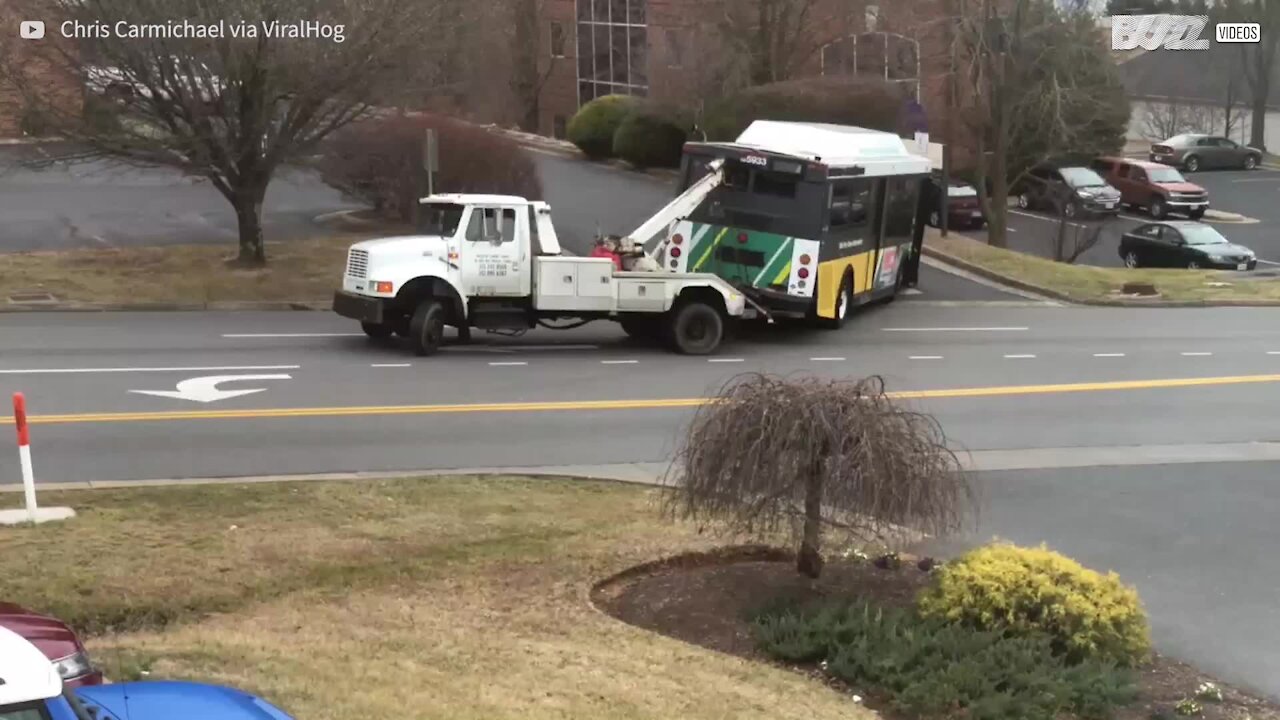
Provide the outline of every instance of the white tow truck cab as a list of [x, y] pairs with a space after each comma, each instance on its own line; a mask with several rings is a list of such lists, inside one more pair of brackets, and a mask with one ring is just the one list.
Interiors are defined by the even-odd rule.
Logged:
[[729, 323], [745, 314], [746, 297], [723, 279], [709, 273], [667, 272], [644, 252], [644, 242], [667, 229], [721, 181], [715, 171], [673, 201], [629, 236], [617, 240], [613, 257], [578, 257], [562, 254], [548, 204], [512, 196], [465, 194], [439, 194], [421, 199], [419, 234], [362, 241], [350, 247], [342, 288], [336, 292], [333, 307], [337, 314], [360, 321], [365, 334], [378, 339], [396, 334], [407, 338], [418, 355], [431, 355], [442, 346], [445, 326], [456, 327], [461, 342], [469, 339], [472, 328], [501, 333], [515, 333], [568, 320], [573, 328], [594, 320], [617, 320], [629, 334], [663, 340], [674, 350], [685, 354], [708, 354], [720, 347]]

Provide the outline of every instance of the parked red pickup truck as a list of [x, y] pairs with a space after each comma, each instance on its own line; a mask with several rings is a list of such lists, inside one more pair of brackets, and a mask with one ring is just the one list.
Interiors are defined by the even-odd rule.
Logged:
[[1163, 219], [1171, 212], [1182, 213], [1194, 220], [1201, 219], [1209, 205], [1208, 192], [1202, 187], [1187, 181], [1177, 169], [1160, 163], [1116, 157], [1102, 157], [1092, 162], [1092, 168], [1106, 179], [1108, 183], [1120, 191], [1123, 204], [1144, 209], [1154, 218]]
[[85, 646], [68, 625], [54, 618], [39, 614], [12, 603], [0, 602], [0, 625], [22, 637], [39, 649], [49, 660], [53, 661], [65, 685], [69, 687], [77, 687], [104, 684], [103, 674], [90, 661]]

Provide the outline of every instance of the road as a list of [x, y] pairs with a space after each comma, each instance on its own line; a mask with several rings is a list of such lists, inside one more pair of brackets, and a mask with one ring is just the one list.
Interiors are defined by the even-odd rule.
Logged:
[[[1280, 170], [1259, 169], [1254, 171], [1206, 171], [1188, 175], [1189, 180], [1206, 188], [1210, 194], [1212, 208], [1245, 216], [1254, 222], [1210, 222], [1229, 240], [1249, 247], [1257, 253], [1264, 271], [1280, 269], [1280, 238], [1273, 229], [1280, 225]], [[1058, 220], [1043, 213], [1011, 210], [1009, 244], [1011, 249], [1052, 258]], [[1100, 242], [1081, 256], [1077, 263], [1106, 267], [1121, 267], [1122, 263], [1118, 251], [1121, 234], [1153, 219], [1139, 211], [1129, 209], [1115, 219], [1107, 222]], [[978, 238], [985, 238], [985, 232], [965, 233]], [[1088, 223], [1072, 223], [1072, 227], [1083, 227]]]
[[[1097, 567], [1117, 567], [1143, 591], [1162, 647], [1240, 683], [1280, 696], [1280, 623], [1275, 622], [1274, 591], [1280, 560], [1257, 550], [1280, 542], [1272, 482], [1280, 457], [1274, 408], [1280, 400], [1280, 334], [1266, 309], [1181, 310], [955, 305], [901, 302], [860, 312], [842, 332], [790, 329], [746, 334], [713, 359], [681, 357], [633, 343], [609, 327], [534, 332], [521, 339], [454, 346], [435, 358], [417, 359], [393, 344], [376, 344], [354, 334], [352, 325], [326, 313], [174, 314], [27, 314], [0, 316], [0, 394], [23, 391], [29, 399], [36, 470], [42, 488], [61, 482], [493, 466], [658, 462], [668, 459], [698, 399], [735, 373], [761, 371], [840, 377], [880, 373], [894, 391], [916, 391], [906, 402], [936, 415], [956, 447], [975, 456], [1001, 451], [1024, 471], [987, 473], [980, 478], [987, 502], [976, 538], [1000, 535], [1026, 543], [1047, 541]], [[216, 390], [255, 392], [205, 403], [132, 391], [176, 392], [181, 381], [231, 375]], [[16, 462], [5, 462], [0, 482], [17, 481]]]

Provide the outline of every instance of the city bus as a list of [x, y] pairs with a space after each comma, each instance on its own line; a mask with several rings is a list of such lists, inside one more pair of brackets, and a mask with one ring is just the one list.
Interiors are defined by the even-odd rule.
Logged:
[[905, 283], [914, 284], [922, 238], [921, 187], [931, 170], [930, 159], [911, 153], [898, 135], [855, 127], [810, 123], [756, 121], [732, 143], [690, 142], [683, 149], [680, 192], [710, 173], [709, 162], [723, 160], [723, 180], [690, 215], [670, 226], [656, 256], [676, 272], [711, 272], [734, 284], [770, 316], [805, 317], [824, 327], [841, 328], [852, 307], [894, 297]]

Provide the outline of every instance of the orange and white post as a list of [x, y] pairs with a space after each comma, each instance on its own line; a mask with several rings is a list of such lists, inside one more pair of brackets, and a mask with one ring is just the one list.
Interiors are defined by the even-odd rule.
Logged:
[[0, 510], [0, 525], [16, 525], [24, 523], [37, 523], [68, 519], [75, 516], [74, 510], [67, 507], [40, 508], [37, 503], [26, 404], [24, 395], [19, 392], [13, 394], [13, 414], [17, 435], [23, 487], [25, 498], [25, 510]]
[[35, 488], [34, 473], [30, 447], [30, 442], [24, 393], [16, 392], [13, 396], [14, 419], [17, 433], [22, 479], [25, 497], [26, 509], [29, 521], [33, 523], [37, 522], [38, 510]]

